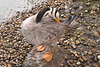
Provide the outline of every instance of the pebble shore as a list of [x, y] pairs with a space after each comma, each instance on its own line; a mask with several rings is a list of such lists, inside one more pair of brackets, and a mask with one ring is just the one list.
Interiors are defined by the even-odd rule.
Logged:
[[[61, 19], [66, 20], [66, 17], [70, 14], [76, 14], [76, 12], [79, 16], [77, 20], [75, 21], [81, 26], [78, 28], [73, 32], [69, 32], [67, 36], [66, 34], [66, 37], [61, 38], [57, 44], [58, 45], [64, 49], [66, 49], [68, 52], [62, 61], [61, 67], [100, 67], [100, 1], [93, 0], [87, 1], [88, 0], [72, 2], [68, 2], [65, 0], [58, 0], [54, 1], [49, 0], [46, 2], [44, 2], [40, 5], [36, 6], [36, 8], [32, 8], [31, 10], [28, 10], [21, 12], [18, 11], [12, 18], [7, 21], [3, 22], [0, 26], [0, 67], [22, 67], [24, 61], [27, 54], [28, 53], [30, 52], [33, 46], [30, 44], [28, 44], [20, 31], [20, 26], [25, 19], [33, 15], [34, 15], [43, 8], [47, 6], [56, 7], [59, 11], [60, 9], [60, 18], [63, 18]], [[72, 8], [72, 9], [71, 13], [68, 13], [67, 8], [67, 6]]]

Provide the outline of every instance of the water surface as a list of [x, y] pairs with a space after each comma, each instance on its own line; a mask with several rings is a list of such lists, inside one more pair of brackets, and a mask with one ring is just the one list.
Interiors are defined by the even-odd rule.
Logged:
[[5, 18], [9, 18], [13, 16], [17, 11], [22, 11], [28, 9], [32, 8], [30, 7], [35, 7], [35, 5], [40, 4], [42, 4], [40, 3], [47, 0], [0, 0], [0, 23], [2, 20], [3, 22]]

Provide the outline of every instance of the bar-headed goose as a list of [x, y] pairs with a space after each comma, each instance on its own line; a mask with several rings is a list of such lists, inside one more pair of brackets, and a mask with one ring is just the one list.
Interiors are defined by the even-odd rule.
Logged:
[[[59, 18], [59, 12], [55, 9], [57, 8], [51, 8], [47, 7], [43, 9], [41, 11], [35, 15], [30, 17], [23, 21], [22, 26], [21, 24], [21, 28], [23, 35], [29, 44], [35, 45], [37, 49], [37, 51], [43, 51], [47, 45], [50, 46], [51, 46], [51, 44], [55, 42], [60, 38], [66, 35], [71, 28], [65, 23], [60, 23]], [[48, 61], [50, 61], [52, 58], [51, 53], [52, 55], [53, 49], [54, 48], [51, 48], [51, 52], [47, 53], [44, 53], [44, 54], [43, 58]], [[50, 55], [50, 59], [46, 59], [48, 55]], [[40, 46], [43, 45], [45, 46]]]

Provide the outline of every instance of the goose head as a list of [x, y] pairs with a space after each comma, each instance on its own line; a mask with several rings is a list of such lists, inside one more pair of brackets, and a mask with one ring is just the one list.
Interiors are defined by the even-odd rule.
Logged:
[[38, 13], [36, 17], [36, 21], [37, 23], [41, 21], [44, 15], [47, 16], [48, 15], [49, 16], [57, 22], [60, 23], [59, 17], [59, 13], [56, 8], [46, 7], [44, 8]]

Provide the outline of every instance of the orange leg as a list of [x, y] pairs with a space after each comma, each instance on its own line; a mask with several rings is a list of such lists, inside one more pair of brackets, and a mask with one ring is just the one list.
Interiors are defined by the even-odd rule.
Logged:
[[[52, 52], [45, 52], [43, 55], [43, 60], [44, 58], [47, 62], [51, 61], [51, 60], [53, 56], [53, 47], [50, 47], [51, 51]], [[40, 45], [36, 46], [37, 51], [44, 51], [46, 48], [47, 47], [43, 45], [39, 46]]]
[[48, 62], [50, 62], [52, 58], [53, 54], [49, 52], [45, 52], [43, 55], [43, 59], [44, 59]]
[[43, 56], [43, 60], [44, 59], [48, 62], [50, 62], [53, 56], [53, 47], [49, 47], [51, 48], [51, 52], [45, 52]]
[[41, 45], [43, 46], [36, 46], [38, 52], [39, 51], [44, 51], [46, 47], [47, 46]]

